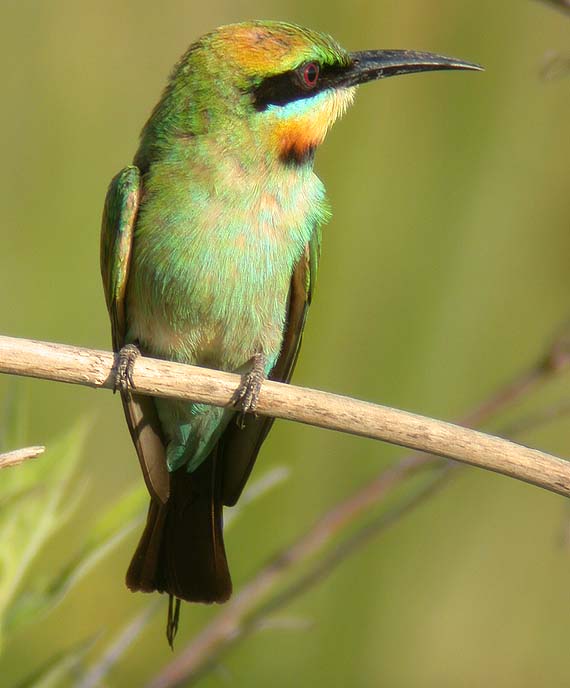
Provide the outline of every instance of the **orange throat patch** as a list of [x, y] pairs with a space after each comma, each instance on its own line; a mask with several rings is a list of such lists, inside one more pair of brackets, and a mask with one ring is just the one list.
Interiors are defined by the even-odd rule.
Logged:
[[276, 146], [279, 159], [288, 163], [301, 164], [312, 160], [315, 150], [323, 141], [329, 128], [344, 112], [351, 103], [354, 96], [354, 88], [326, 91], [313, 98], [294, 102], [283, 108], [278, 119], [273, 123]]

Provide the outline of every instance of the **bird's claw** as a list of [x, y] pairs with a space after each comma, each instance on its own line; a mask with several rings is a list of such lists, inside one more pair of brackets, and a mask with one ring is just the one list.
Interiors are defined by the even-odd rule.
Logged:
[[169, 595], [169, 602], [166, 633], [168, 642], [172, 651], [174, 650], [174, 640], [177, 634], [179, 626], [180, 611], [181, 599], [173, 597], [173, 595]]
[[241, 411], [238, 416], [237, 421], [238, 425], [243, 429], [245, 425], [245, 415], [248, 413], [255, 413], [261, 389], [262, 384], [265, 379], [265, 356], [261, 353], [254, 355], [252, 368], [244, 377], [232, 400], [233, 405]]
[[118, 353], [118, 357], [113, 389], [115, 393], [117, 390], [126, 395], [130, 395], [131, 390], [135, 388], [133, 377], [134, 368], [134, 364], [137, 358], [141, 355], [139, 350], [135, 344], [128, 344], [121, 348]]

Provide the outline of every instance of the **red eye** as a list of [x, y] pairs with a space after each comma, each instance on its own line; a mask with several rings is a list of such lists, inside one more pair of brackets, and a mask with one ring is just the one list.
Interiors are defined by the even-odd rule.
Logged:
[[302, 76], [303, 82], [306, 88], [311, 89], [315, 88], [317, 84], [319, 76], [319, 66], [317, 63], [311, 62], [302, 67]]

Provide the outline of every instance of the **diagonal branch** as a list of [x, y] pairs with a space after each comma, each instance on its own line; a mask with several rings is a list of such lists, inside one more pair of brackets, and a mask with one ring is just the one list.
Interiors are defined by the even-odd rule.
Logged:
[[[518, 479], [565, 496], [570, 496], [570, 463], [540, 451], [522, 446], [504, 439], [442, 421], [395, 409], [321, 391], [266, 380], [262, 387], [256, 413], [301, 422], [319, 427], [384, 441], [456, 460]], [[0, 337], [0, 372], [97, 387], [113, 388], [115, 356], [108, 352], [15, 338]], [[139, 357], [134, 366], [133, 380], [137, 393], [160, 397], [172, 397], [220, 406], [230, 405], [240, 382], [239, 376], [225, 372], [148, 358]]]
[[[233, 600], [170, 662], [149, 682], [147, 688], [171, 688], [182, 685], [194, 685], [233, 646], [249, 635], [267, 616], [289, 604], [292, 600], [318, 584], [349, 556], [447, 483], [449, 478], [457, 473], [458, 464], [444, 463], [427, 454], [415, 453], [404, 458], [325, 513], [310, 530], [258, 571]], [[570, 367], [569, 346], [569, 329], [567, 325], [560, 330], [547, 350], [530, 368], [517, 376], [463, 418], [462, 423], [472, 425], [488, 422], [534, 392], [554, 376], [561, 375]], [[439, 467], [425, 483], [393, 507], [354, 529], [352, 525], [366, 514], [370, 513], [419, 471], [431, 467]], [[299, 576], [279, 591], [280, 584], [308, 561], [313, 563]], [[340, 541], [331, 549], [325, 549], [335, 539]]]
[[271, 599], [270, 594], [302, 563], [320, 554], [329, 543], [331, 537], [352, 521], [355, 512], [365, 511], [385, 497], [428, 461], [428, 457], [414, 456], [387, 470], [366, 488], [366, 498], [358, 492], [319, 519], [313, 527], [290, 547], [276, 556], [253, 577], [224, 607], [222, 611], [194, 638], [190, 644], [147, 684], [145, 688], [170, 688], [193, 685], [220, 659], [220, 655], [255, 629], [257, 622], [268, 614], [282, 607], [317, 580], [332, 572], [333, 568], [368, 539], [392, 525], [404, 514], [422, 502], [444, 484], [448, 466], [405, 500], [381, 516], [338, 548], [324, 557], [302, 578]]

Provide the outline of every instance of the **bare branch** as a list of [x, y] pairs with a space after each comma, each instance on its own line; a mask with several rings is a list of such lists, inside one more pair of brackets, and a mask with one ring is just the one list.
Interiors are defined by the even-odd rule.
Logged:
[[[460, 464], [444, 463], [427, 454], [413, 453], [329, 510], [308, 533], [262, 568], [244, 588], [248, 594], [239, 604], [224, 608], [190, 643], [180, 655], [166, 665], [146, 688], [173, 688], [181, 684], [192, 685], [217, 662], [226, 651], [249, 635], [266, 616], [287, 605], [295, 598], [319, 583], [347, 558], [407, 512], [446, 484], [450, 476], [457, 475]], [[463, 418], [463, 424], [480, 424], [492, 419], [535, 391], [553, 376], [563, 374], [570, 367], [569, 344], [569, 329], [566, 325], [556, 336], [546, 352], [527, 370], [519, 374]], [[391, 509], [354, 529], [354, 523], [375, 508], [398, 487], [419, 470], [440, 465], [441, 469], [435, 472], [429, 480]], [[314, 560], [301, 576], [279, 591], [278, 586], [284, 576], [300, 568], [310, 559]], [[343, 533], [349, 533], [331, 550], [321, 553], [334, 539], [339, 539]], [[280, 569], [275, 572], [275, 562], [282, 562]]]
[[[570, 463], [542, 452], [473, 430], [408, 412], [311, 389], [268, 381], [263, 384], [256, 413], [297, 421], [324, 428], [384, 441], [456, 460], [513, 477], [565, 496], [570, 496]], [[115, 356], [106, 352], [30, 340], [0, 337], [0, 372], [22, 375], [96, 387], [112, 388]], [[230, 405], [241, 380], [237, 375], [209, 369], [142, 357], [136, 360], [133, 377], [137, 393], [161, 397], [172, 397], [220, 406]]]
[[[359, 527], [329, 552], [327, 552], [320, 558], [297, 580], [260, 607], [248, 620], [248, 625], [256, 619], [273, 613], [326, 578], [343, 562], [380, 533], [399, 522], [401, 518], [446, 486], [451, 475], [457, 474], [459, 465], [439, 460], [432, 460], [433, 464], [439, 464], [439, 470], [432, 470], [430, 478], [398, 503], [391, 508], [364, 525]], [[370, 506], [365, 512], [371, 511]], [[396, 487], [394, 482], [392, 489]]]
[[336, 550], [319, 562], [298, 581], [263, 605], [259, 606], [300, 563], [320, 553], [333, 535], [353, 520], [354, 512], [366, 510], [374, 502], [378, 502], [425, 463], [428, 458], [415, 456], [386, 471], [366, 488], [366, 499], [360, 491], [322, 517], [310, 530], [288, 549], [281, 553], [259, 571], [189, 645], [156, 676], [147, 684], [146, 688], [172, 688], [183, 685], [193, 685], [231, 645], [242, 639], [258, 625], [260, 619], [282, 607], [293, 598], [329, 574], [338, 563], [373, 536], [384, 530], [394, 523], [406, 512], [416, 506], [443, 484], [446, 472], [442, 472], [401, 504], [395, 507], [348, 540]]
[[0, 454], [0, 469], [18, 465], [30, 459], [36, 458], [45, 452], [45, 446], [34, 446], [11, 451], [6, 453]]

